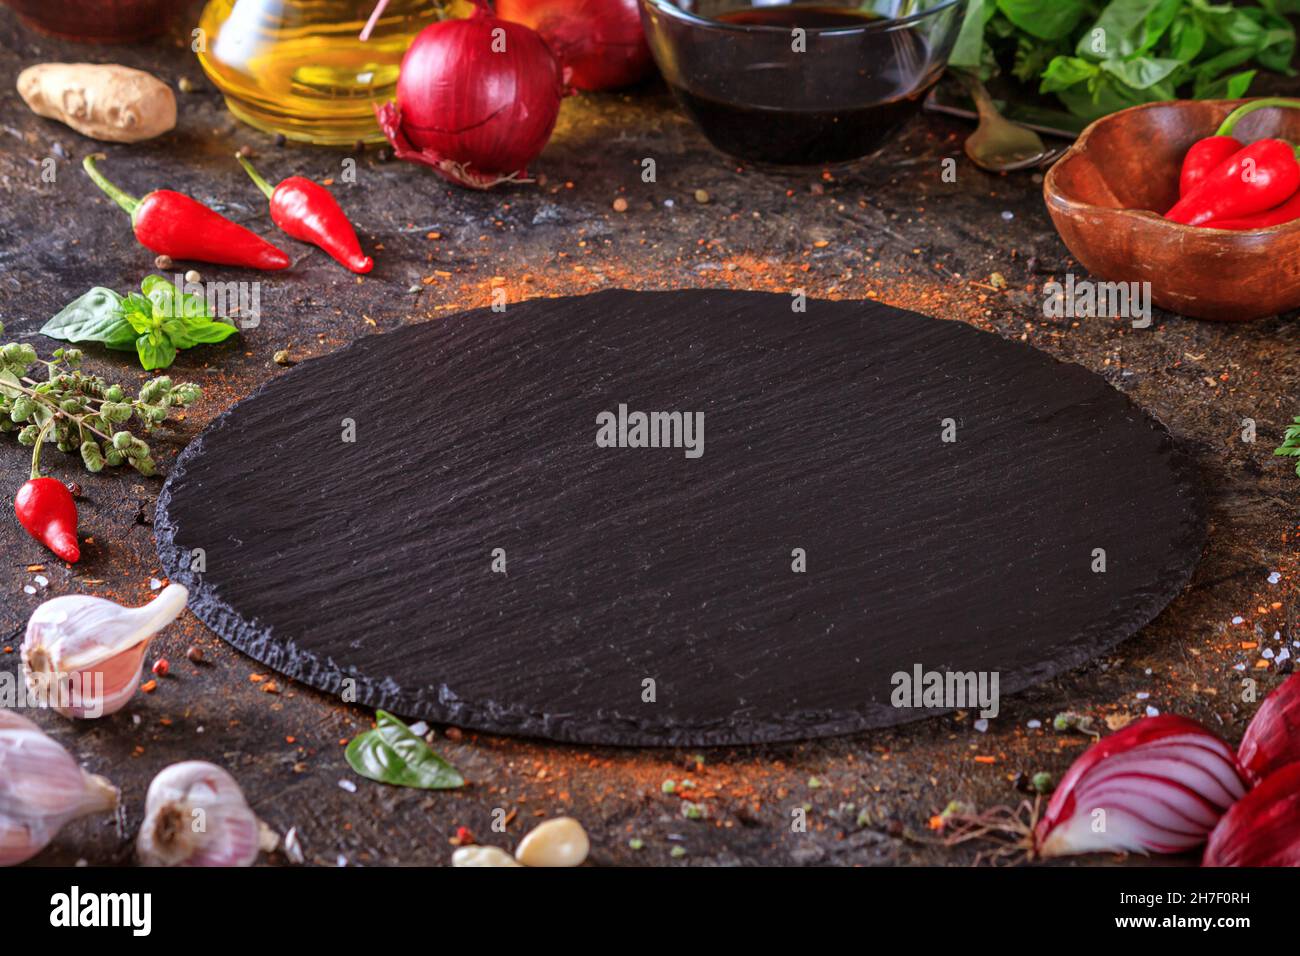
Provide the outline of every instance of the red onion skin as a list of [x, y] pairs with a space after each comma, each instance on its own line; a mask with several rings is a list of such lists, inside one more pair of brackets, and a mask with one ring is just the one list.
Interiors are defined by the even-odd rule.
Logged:
[[501, 18], [527, 25], [540, 33], [562, 63], [572, 71], [570, 83], [578, 89], [594, 91], [624, 87], [642, 80], [650, 71], [652, 59], [645, 37], [639, 10], [639, 0], [496, 0], [496, 12]]
[[1228, 811], [1210, 835], [1202, 863], [1205, 867], [1300, 867], [1300, 763], [1293, 763], [1273, 772]]
[[1260, 781], [1276, 770], [1291, 763], [1300, 762], [1300, 673], [1292, 675], [1263, 701], [1249, 725], [1238, 750], [1238, 758], [1253, 780]]
[[472, 17], [434, 22], [415, 37], [403, 60], [397, 86], [397, 101], [376, 109], [380, 124], [399, 159], [424, 163], [458, 184], [480, 189], [526, 177], [528, 165], [542, 152], [553, 130], [564, 93], [565, 77], [561, 66], [539, 35], [528, 27], [498, 19], [481, 3]]
[[[1199, 846], [1226, 810], [1248, 790], [1245, 775], [1230, 747], [1198, 723], [1174, 714], [1140, 720], [1095, 744], [1075, 761], [1061, 782], [1035, 830], [1035, 845], [1042, 856], [1059, 856], [1087, 852], [1182, 852]], [[1093, 834], [1089, 828], [1094, 809], [1107, 811], [1107, 834]]]

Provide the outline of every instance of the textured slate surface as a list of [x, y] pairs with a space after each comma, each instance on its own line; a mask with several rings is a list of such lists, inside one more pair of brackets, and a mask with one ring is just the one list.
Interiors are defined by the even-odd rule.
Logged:
[[[660, 745], [739, 743], [830, 735], [934, 714], [890, 706], [891, 676], [897, 670], [998, 670], [1004, 695], [1085, 661], [1148, 623], [1186, 585], [1205, 539], [1193, 474], [1165, 430], [1095, 374], [994, 335], [870, 303], [814, 301], [794, 315], [787, 296], [720, 292], [608, 293], [467, 313], [369, 338], [278, 377], [222, 417], [182, 454], [159, 500], [155, 534], [167, 574], [191, 587], [197, 616], [242, 651], [292, 677], [332, 693], [354, 684], [361, 703], [472, 728], [574, 741]], [[637, 411], [703, 411], [706, 451], [694, 461], [675, 449], [597, 448], [595, 416], [622, 403]], [[492, 549], [506, 549], [507, 574], [491, 572]], [[941, 442], [941, 420], [956, 419], [958, 441]], [[806, 549], [808, 572], [792, 572], [792, 548]], [[1094, 548], [1106, 549], [1107, 573], [1091, 571]], [[206, 573], [188, 570], [194, 548], [204, 549]], [[344, 418], [356, 421], [356, 442], [342, 441]], [[656, 702], [642, 701], [644, 679], [655, 680]]]

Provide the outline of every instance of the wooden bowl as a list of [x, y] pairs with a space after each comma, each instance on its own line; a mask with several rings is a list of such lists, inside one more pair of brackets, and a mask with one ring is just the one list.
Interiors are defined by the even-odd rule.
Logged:
[[[1097, 280], [1117, 282], [1151, 282], [1151, 301], [1166, 310], [1204, 319], [1244, 321], [1300, 308], [1300, 221], [1248, 232], [1207, 229], [1170, 222], [1161, 215], [1176, 203], [1182, 158], [1196, 140], [1214, 134], [1225, 117], [1245, 100], [1231, 101], [1177, 101], [1133, 107], [1093, 122], [1044, 179], [1044, 196], [1054, 224], [1071, 253]], [[1244, 142], [1273, 137], [1300, 142], [1300, 110], [1268, 108], [1243, 117], [1233, 134]]]

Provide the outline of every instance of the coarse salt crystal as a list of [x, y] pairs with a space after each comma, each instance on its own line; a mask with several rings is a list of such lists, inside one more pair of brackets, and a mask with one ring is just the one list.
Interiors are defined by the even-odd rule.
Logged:
[[34, 595], [36, 592], [36, 588], [30, 585], [26, 585], [23, 589], [26, 594], [30, 595]]
[[1030, 729], [1037, 729], [1041, 728], [1042, 724], [1041, 720], [1036, 719], [1032, 719], [1027, 722], [1027, 727]]
[[1262, 652], [1262, 657], [1265, 659], [1273, 659], [1274, 655], [1273, 649], [1269, 648], [1265, 648]]
[[336, 863], [338, 867], [346, 867], [348, 864], [347, 858], [343, 854], [339, 854], [336, 859]]
[[1290, 649], [1285, 647], [1277, 653], [1277, 659], [1279, 662], [1284, 661], [1290, 658]]
[[355, 793], [357, 789], [356, 785], [352, 782], [346, 779], [338, 780], [339, 787], [350, 793]]
[[1137, 700], [1147, 700], [1150, 696], [1150, 692], [1139, 692], [1135, 695]]
[[974, 722], [973, 726], [976, 731], [980, 733], [985, 733], [987, 730], [990, 722], [986, 719], [981, 718]]
[[155, 578], [151, 578], [150, 583], [150, 589], [154, 591], [161, 589], [162, 583], [160, 579]]
[[409, 726], [410, 731], [417, 736], [422, 736], [427, 732], [429, 728], [426, 722], [420, 721]]
[[1231, 623], [1235, 625], [1239, 625], [1243, 623], [1245, 619], [1239, 615], [1232, 618]]
[[1238, 664], [1234, 665], [1234, 670], [1240, 671], [1244, 671], [1246, 669], [1246, 665], [1243, 662]]
[[1146, 715], [1149, 717], [1154, 717], [1159, 716], [1160, 711], [1156, 707], [1152, 706], [1148, 706], [1146, 709]]
[[36, 575], [33, 579], [36, 585], [42, 588], [48, 587], [49, 581], [44, 575]]
[[1268, 584], [1274, 585], [1279, 584], [1281, 576], [1279, 572], [1275, 571], [1269, 574], [1268, 579]]
[[1014, 213], [1010, 211], [1003, 211], [1001, 214], [1002, 219], [1006, 221], [1010, 221], [1014, 219]]

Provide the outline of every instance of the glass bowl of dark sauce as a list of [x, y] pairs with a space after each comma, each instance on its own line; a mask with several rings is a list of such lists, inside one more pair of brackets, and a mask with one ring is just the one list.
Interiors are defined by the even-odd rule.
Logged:
[[680, 103], [715, 147], [739, 159], [774, 166], [840, 165], [864, 158], [878, 152], [920, 109], [926, 95], [942, 75], [961, 26], [966, 0], [867, 0], [855, 3], [799, 0], [642, 0], [642, 15], [651, 49], [665, 78]]

